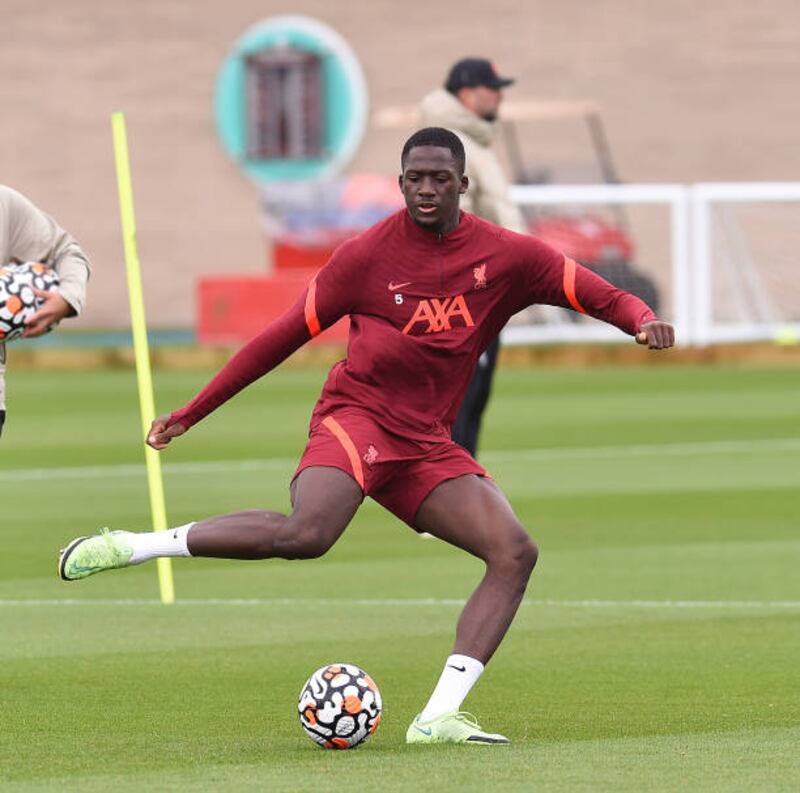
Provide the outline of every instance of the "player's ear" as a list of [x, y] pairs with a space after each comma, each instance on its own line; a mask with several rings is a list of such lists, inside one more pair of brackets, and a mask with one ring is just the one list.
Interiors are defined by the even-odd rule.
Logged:
[[469, 180], [465, 173], [464, 175], [461, 176], [459, 191], [460, 194], [465, 194], [469, 186]]
[[398, 177], [398, 184], [401, 191], [403, 190], [403, 175], [401, 172]]

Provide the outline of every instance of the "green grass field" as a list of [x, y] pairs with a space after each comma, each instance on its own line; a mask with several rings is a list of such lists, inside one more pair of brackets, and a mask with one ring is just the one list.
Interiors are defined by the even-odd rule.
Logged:
[[[0, 565], [0, 790], [112, 791], [771, 791], [800, 789], [800, 495], [800, 371], [751, 368], [678, 367], [501, 370], [485, 431], [482, 457], [541, 546], [540, 562], [516, 623], [464, 707], [515, 742], [509, 747], [408, 747], [402, 742], [408, 722], [424, 704], [450, 648], [459, 605], [481, 576], [481, 564], [437, 541], [421, 539], [375, 505], [367, 502], [340, 543], [322, 561], [253, 563], [179, 559], [174, 565], [178, 604], [161, 606], [154, 564], [70, 584], [57, 581], [54, 568], [60, 543], [99, 527], [146, 528], [150, 520], [134, 376], [130, 371], [50, 374], [15, 372], [11, 361], [9, 423], [0, 445], [0, 502], [3, 511]], [[307, 419], [325, 373], [321, 369], [288, 369], [250, 388], [163, 454], [170, 523], [250, 507], [287, 508], [287, 482], [305, 439]], [[323, 752], [302, 735], [294, 708], [304, 678], [323, 663], [345, 660], [366, 667], [383, 690], [384, 722], [369, 744], [353, 752]], [[163, 411], [181, 405], [210, 373], [156, 372], [157, 405]]]

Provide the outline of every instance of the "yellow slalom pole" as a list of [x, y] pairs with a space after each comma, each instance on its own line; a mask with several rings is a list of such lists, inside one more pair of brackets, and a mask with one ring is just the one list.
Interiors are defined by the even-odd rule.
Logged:
[[[111, 117], [125, 259], [130, 303], [131, 320], [143, 433], [145, 437], [155, 416], [154, 400], [140, 268], [136, 240], [136, 229], [125, 120], [123, 112], [114, 112]], [[145, 445], [145, 455], [153, 530], [158, 531], [167, 529], [167, 524], [162, 471], [158, 452], [150, 447]], [[175, 597], [171, 558], [157, 558], [157, 564], [161, 602], [165, 604], [174, 604]]]

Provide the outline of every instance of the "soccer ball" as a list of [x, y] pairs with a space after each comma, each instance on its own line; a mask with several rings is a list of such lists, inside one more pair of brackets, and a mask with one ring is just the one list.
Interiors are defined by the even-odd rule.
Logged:
[[8, 342], [20, 337], [25, 329], [25, 323], [40, 307], [42, 302], [34, 293], [34, 288], [46, 291], [55, 290], [59, 283], [58, 274], [52, 269], [35, 262], [20, 264], [10, 264], [0, 267], [0, 341]]
[[307, 736], [323, 747], [330, 749], [347, 749], [356, 747], [366, 741], [376, 730], [381, 720], [382, 704], [380, 691], [370, 676], [360, 668], [351, 664], [340, 663], [325, 666], [315, 671], [302, 688], [298, 702], [298, 712], [301, 724]]

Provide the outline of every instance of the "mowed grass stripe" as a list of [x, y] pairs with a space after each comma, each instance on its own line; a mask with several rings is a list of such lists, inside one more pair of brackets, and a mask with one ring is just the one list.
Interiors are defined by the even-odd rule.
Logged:
[[[522, 461], [536, 461], [596, 459], [643, 457], [719, 455], [800, 451], [800, 438], [772, 438], [757, 440], [751, 439], [701, 442], [695, 443], [647, 444], [564, 448], [491, 450], [481, 454], [481, 460], [490, 463]], [[139, 476], [146, 470], [143, 464], [118, 464], [105, 466], [71, 466], [0, 471], [0, 482], [7, 482], [61, 479], [77, 479]], [[162, 467], [166, 474], [227, 473], [267, 470], [281, 470], [296, 462], [295, 458], [253, 459], [165, 463]]]
[[[200, 607], [213, 606], [236, 607], [278, 607], [295, 606], [316, 608], [373, 607], [397, 607], [406, 608], [429, 607], [464, 607], [466, 599], [429, 598], [411, 599], [392, 598], [382, 599], [300, 598], [201, 598], [179, 599], [172, 605], [180, 607]], [[576, 600], [525, 599], [520, 606], [590, 609], [712, 609], [800, 609], [800, 601], [792, 600], [764, 601], [732, 600], [705, 601], [685, 600], [604, 600], [598, 599]], [[65, 598], [61, 599], [0, 599], [0, 607], [12, 608], [16, 607], [147, 606], [163, 606], [159, 599], [135, 598]]]
[[[289, 793], [308, 792], [352, 793], [356, 775], [359, 789], [369, 786], [382, 790], [417, 790], [422, 772], [428, 790], [488, 791], [587, 792], [632, 790], [654, 792], [695, 790], [752, 793], [743, 783], [740, 766], [750, 761], [760, 770], [756, 789], [760, 792], [793, 790], [799, 776], [793, 759], [800, 736], [800, 728], [761, 728], [726, 732], [714, 731], [676, 735], [542, 742], [529, 754], [516, 745], [504, 748], [501, 762], [495, 766], [484, 751], [465, 752], [461, 747], [441, 747], [427, 757], [414, 747], [404, 747], [396, 755], [367, 751], [333, 755], [307, 748], [307, 759], [299, 752], [288, 754], [280, 764], [262, 762], [200, 763], [181, 772], [166, 769], [155, 773], [139, 769], [124, 775], [99, 771], [95, 774], [43, 778], [9, 783], [3, 788], [6, 793], [45, 793], [54, 790], [88, 793], [139, 793], [144, 790], [157, 790], [230, 793]], [[305, 779], [297, 773], [309, 766]]]
[[[133, 778], [149, 771], [192, 773], [199, 768], [226, 762], [234, 779], [240, 763], [285, 771], [298, 790], [314, 789], [324, 779], [326, 791], [340, 775], [359, 774], [359, 786], [391, 791], [414, 790], [412, 780], [424, 774], [427, 784], [437, 790], [525, 790], [540, 777], [532, 771], [542, 748], [598, 740], [616, 755], [618, 740], [645, 739], [658, 754], [657, 737], [682, 737], [696, 745], [690, 780], [702, 767], [700, 755], [727, 734], [747, 730], [756, 750], [758, 731], [795, 727], [791, 710], [797, 705], [796, 671], [786, 674], [787, 648], [774, 653], [766, 640], [792, 629], [788, 618], [753, 615], [718, 624], [711, 620], [693, 625], [588, 626], [573, 631], [536, 631], [505, 646], [470, 699], [470, 705], [509, 732], [516, 742], [504, 754], [472, 752], [455, 746], [419, 752], [402, 745], [405, 726], [428, 691], [437, 668], [438, 640], [427, 640], [436, 646], [422, 648], [415, 636], [419, 621], [397, 626], [397, 641], [350, 645], [366, 667], [374, 671], [387, 701], [387, 719], [367, 749], [347, 755], [324, 754], [300, 735], [292, 706], [307, 665], [333, 648], [329, 638], [304, 633], [302, 641], [281, 647], [264, 631], [241, 632], [241, 646], [214, 647], [215, 633], [208, 622], [198, 639], [206, 642], [201, 651], [154, 649], [146, 631], [137, 649], [104, 655], [115, 632], [84, 638], [81, 657], [21, 660], [3, 665], [11, 691], [43, 707], [35, 719], [16, 723], [18, 751], [10, 766], [16, 778], [91, 777], [93, 771], [108, 779], [109, 767], [97, 763], [97, 756], [113, 755], [115, 776]], [[618, 754], [619, 790], [658, 789], [633, 781], [646, 778], [653, 757]], [[576, 752], [571, 778], [596, 779], [592, 764]], [[785, 783], [790, 761], [784, 747], [773, 757], [772, 768]], [[738, 753], [735, 768], [757, 774], [765, 766]], [[401, 764], [402, 757], [407, 765], [400, 775], [381, 780], [381, 771]], [[462, 789], [452, 784], [466, 765], [471, 769]], [[677, 775], [675, 789], [696, 789], [684, 775]], [[94, 694], [84, 699], [70, 695], [76, 687]], [[113, 698], [113, 707], [97, 708], [97, 702]], [[58, 686], [59, 696], [46, 696], [51, 686]], [[690, 770], [678, 752], [682, 772]], [[664, 752], [674, 756], [674, 740]], [[43, 749], [52, 758], [42, 763]], [[564, 777], [554, 773], [553, 784]]]

